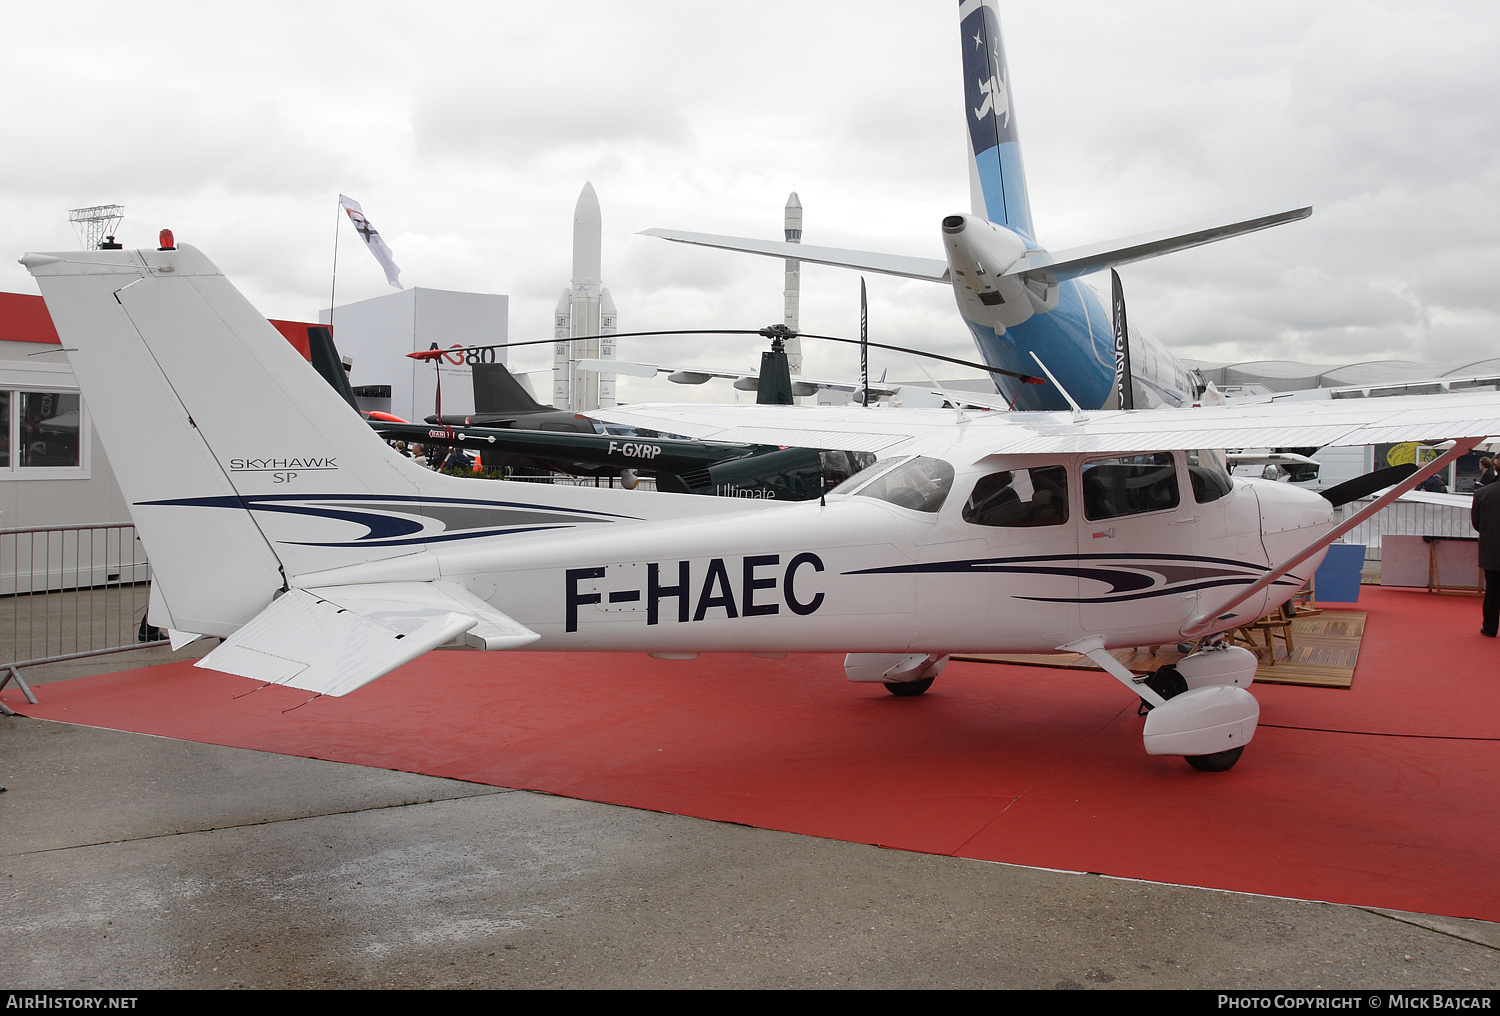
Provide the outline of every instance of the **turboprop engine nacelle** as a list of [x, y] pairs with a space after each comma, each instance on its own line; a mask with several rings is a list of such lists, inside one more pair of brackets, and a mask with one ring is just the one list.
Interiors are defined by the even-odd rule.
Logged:
[[944, 245], [960, 309], [969, 318], [991, 324], [998, 330], [1020, 324], [1036, 314], [1049, 311], [1057, 306], [1059, 294], [1056, 279], [1042, 271], [1010, 276], [1004, 273], [1033, 248], [1019, 233], [976, 216], [959, 214], [946, 217], [942, 225]]

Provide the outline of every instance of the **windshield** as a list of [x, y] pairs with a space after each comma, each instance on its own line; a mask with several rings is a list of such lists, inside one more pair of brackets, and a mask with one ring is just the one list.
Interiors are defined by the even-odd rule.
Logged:
[[919, 456], [903, 461], [887, 470], [884, 463], [863, 471], [841, 485], [834, 492], [875, 498], [898, 506], [928, 513], [936, 512], [941, 508], [952, 486], [954, 475], [953, 467], [946, 461], [924, 456]]

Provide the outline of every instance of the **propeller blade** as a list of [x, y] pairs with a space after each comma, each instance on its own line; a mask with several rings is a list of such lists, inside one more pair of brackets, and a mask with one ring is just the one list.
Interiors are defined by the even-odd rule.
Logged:
[[1401, 482], [1414, 473], [1419, 468], [1414, 462], [1377, 470], [1337, 485], [1319, 493], [1336, 508]]

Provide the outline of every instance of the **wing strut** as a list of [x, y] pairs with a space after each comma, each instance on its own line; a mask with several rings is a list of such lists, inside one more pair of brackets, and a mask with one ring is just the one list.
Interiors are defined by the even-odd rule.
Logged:
[[1401, 495], [1411, 490], [1484, 441], [1484, 436], [1458, 439], [1451, 449], [1387, 491], [1368, 506], [1348, 518], [1308, 546], [1214, 609], [1201, 611], [1192, 617], [1181, 633], [1187, 638], [1198, 638], [1222, 627], [1221, 623], [1234, 617], [1234, 609], [1258, 594], [1332, 542], [1381, 510]]

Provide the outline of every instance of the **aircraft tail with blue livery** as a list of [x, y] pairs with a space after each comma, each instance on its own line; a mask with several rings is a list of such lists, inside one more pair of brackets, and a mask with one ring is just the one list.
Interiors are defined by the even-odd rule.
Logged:
[[994, 0], [961, 0], [959, 8], [972, 212], [946, 216], [940, 224], [945, 260], [659, 229], [643, 232], [673, 241], [951, 284], [961, 314], [986, 364], [1017, 373], [1036, 373], [1039, 360], [1057, 384], [1027, 385], [1002, 375], [995, 378], [999, 392], [1024, 411], [1069, 409], [1069, 396], [1084, 409], [1189, 405], [1198, 393], [1194, 375], [1174, 356], [1144, 332], [1128, 331], [1128, 342], [1117, 342], [1116, 321], [1124, 318], [1122, 297], [1110, 309], [1081, 278], [1087, 274], [1305, 218], [1312, 212], [1305, 207], [1160, 231], [1056, 252], [1042, 248], [1033, 226], [1010, 79]]

